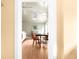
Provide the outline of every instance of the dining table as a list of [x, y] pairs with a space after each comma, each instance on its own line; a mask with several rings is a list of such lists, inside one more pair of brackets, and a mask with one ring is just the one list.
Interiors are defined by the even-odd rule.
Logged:
[[41, 43], [42, 37], [48, 37], [48, 35], [46, 34], [36, 34], [36, 36], [40, 37], [39, 40], [39, 44], [41, 47]]

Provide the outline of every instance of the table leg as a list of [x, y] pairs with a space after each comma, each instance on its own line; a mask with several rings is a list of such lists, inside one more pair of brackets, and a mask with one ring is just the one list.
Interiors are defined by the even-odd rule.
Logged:
[[39, 45], [41, 48], [41, 35], [39, 41]]
[[40, 37], [40, 48], [41, 46], [41, 35]]

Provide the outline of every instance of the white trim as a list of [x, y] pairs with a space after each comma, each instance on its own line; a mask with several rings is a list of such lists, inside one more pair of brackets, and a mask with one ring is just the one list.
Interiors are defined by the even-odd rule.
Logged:
[[21, 24], [22, 20], [22, 6], [21, 8], [22, 4], [22, 0], [15, 0], [15, 59], [22, 59], [22, 47], [21, 36], [22, 26], [22, 22]]
[[57, 18], [56, 20], [57, 16], [56, 18], [57, 14], [57, 10], [55, 9], [57, 9], [56, 4], [57, 6], [56, 2], [57, 4], [56, 0], [48, 0], [48, 8], [49, 6], [48, 11], [48, 16], [49, 20], [48, 18], [49, 22], [49, 39], [50, 39], [48, 43], [48, 59], [56, 59], [57, 53], [56, 55], [57, 49], [57, 44], [56, 46], [57, 42]]
[[[48, 0], [48, 16], [49, 22], [48, 20], [49, 24], [49, 30], [48, 28], [49, 32], [49, 39], [50, 39], [48, 43], [48, 59], [54, 59], [54, 55], [55, 57], [54, 52], [57, 51], [53, 48], [57, 47], [54, 45], [58, 42], [56, 42], [57, 36], [57, 31], [56, 33], [57, 29], [57, 24], [56, 26], [57, 22], [56, 18], [57, 14], [56, 16], [57, 11], [56, 8], [57, 10], [56, 4], [56, 0]], [[21, 37], [22, 23], [22, 6], [21, 8], [22, 4], [22, 0], [15, 0], [15, 59], [22, 59], [22, 50]]]

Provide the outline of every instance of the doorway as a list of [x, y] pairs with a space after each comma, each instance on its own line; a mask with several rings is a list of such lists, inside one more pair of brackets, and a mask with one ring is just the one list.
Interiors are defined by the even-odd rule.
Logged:
[[[31, 0], [30, 2], [29, 0], [30, 4], [29, 6], [26, 7], [28, 8], [24, 7], [23, 7], [22, 3], [23, 5], [23, 1], [16, 1], [15, 5], [16, 3], [16, 7], [15, 10], [17, 10], [15, 14], [17, 14], [14, 16], [18, 16], [14, 18], [16, 19], [15, 25], [16, 23], [15, 32], [15, 40], [16, 38], [15, 43], [15, 58], [17, 59], [21, 59], [22, 58], [22, 54], [24, 54], [20, 51], [22, 51], [22, 44], [26, 41], [21, 39], [25, 37], [26, 36], [29, 40], [31, 37], [31, 35], [28, 35], [32, 33], [29, 32], [33, 32], [39, 34], [46, 34], [47, 35], [48, 34], [49, 37], [47, 38], [49, 39], [48, 42], [48, 46], [46, 47], [45, 45], [45, 48], [48, 48], [48, 53], [46, 52], [48, 56], [47, 58], [49, 59], [56, 58], [56, 45], [57, 47], [56, 42], [56, 37], [57, 37], [56, 34], [56, 21], [57, 23], [56, 18], [56, 1], [54, 0], [48, 0], [50, 1], [46, 1], [48, 2], [48, 6], [47, 11], [48, 9], [47, 16], [46, 18], [46, 16], [43, 17], [47, 19], [47, 17], [48, 17], [48, 24], [46, 25], [48, 25], [48, 29], [44, 29], [47, 28], [47, 27], [44, 22], [44, 25], [41, 26], [43, 26], [42, 30], [40, 29], [39, 31], [38, 26], [37, 24], [33, 24], [31, 28], [31, 31], [28, 32], [29, 34], [25, 33], [25, 31], [22, 32], [23, 28], [21, 27], [23, 27], [27, 30], [23, 25], [23, 23], [21, 22], [26, 22], [24, 21], [26, 20], [22, 21], [23, 16], [22, 17], [23, 13], [26, 14], [28, 14], [24, 11], [23, 11], [22, 7], [25, 9], [26, 8], [27, 11], [31, 11], [32, 12], [31, 17], [33, 22], [34, 20], [36, 23], [36, 19], [39, 18], [42, 19], [40, 18], [42, 16], [41, 15], [42, 15], [46, 15], [45, 13], [41, 13], [42, 14], [38, 13], [37, 14], [36, 10], [33, 9], [33, 13], [32, 10], [27, 10], [28, 9], [32, 7], [30, 5], [36, 3], [34, 4], [38, 4], [36, 2], [32, 3], [31, 4]], [[24, 2], [24, 5], [29, 4], [27, 1], [25, 4]], [[39, 43], [37, 48], [39, 48], [40, 44]], [[43, 45], [42, 43], [41, 47], [42, 47], [46, 44]], [[36, 7], [37, 6], [32, 5], [33, 6], [34, 6], [35, 9]], [[40, 11], [39, 7], [37, 11], [39, 11]], [[37, 16], [35, 15], [39, 15], [40, 15], [40, 16], [40, 17]], [[26, 34], [23, 36], [22, 33]], [[46, 20], [41, 21], [43, 22]], [[42, 5], [40, 2], [41, 6], [42, 6]], [[49, 33], [46, 32], [48, 31]], [[54, 35], [56, 36], [52, 36], [53, 35]], [[34, 46], [35, 48], [35, 45]]]

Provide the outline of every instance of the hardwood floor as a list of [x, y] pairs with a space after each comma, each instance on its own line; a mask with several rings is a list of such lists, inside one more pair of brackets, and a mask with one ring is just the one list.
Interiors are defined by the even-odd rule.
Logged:
[[38, 45], [34, 45], [33, 47], [32, 43], [32, 40], [25, 40], [27, 41], [23, 42], [22, 49], [22, 59], [48, 59], [48, 49], [43, 47], [42, 45], [41, 49]]

